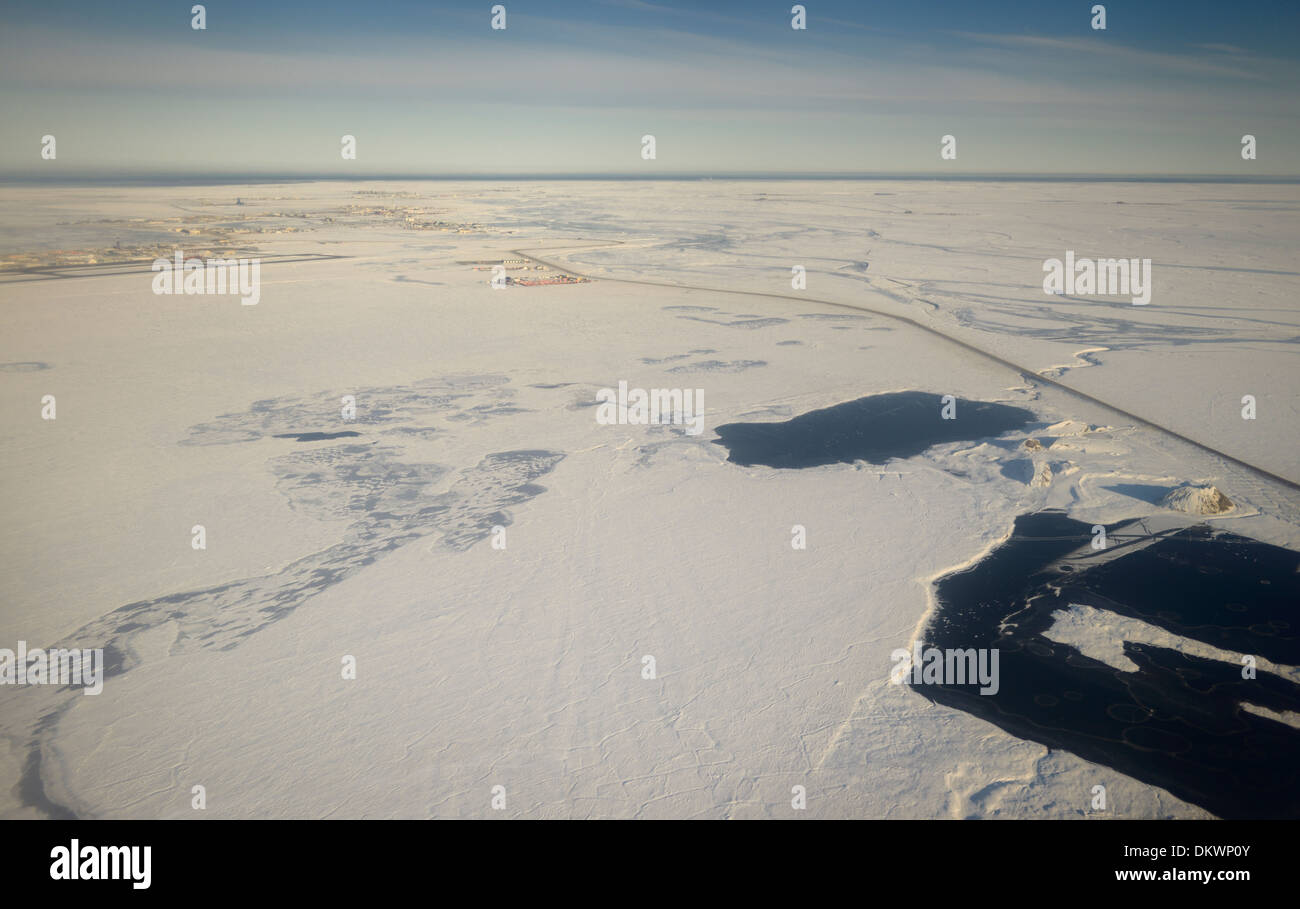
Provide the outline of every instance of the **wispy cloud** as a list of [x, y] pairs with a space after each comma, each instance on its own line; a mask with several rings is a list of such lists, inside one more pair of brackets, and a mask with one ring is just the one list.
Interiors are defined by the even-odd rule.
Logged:
[[1245, 49], [1231, 44], [1209, 43], [1201, 43], [1199, 44], [1192, 44], [1188, 46], [1218, 53], [1223, 53], [1237, 55], [1243, 55], [1249, 53]]
[[1268, 77], [1254, 66], [1231, 65], [1198, 55], [1185, 55], [1130, 47], [1107, 40], [1050, 37], [1030, 35], [953, 32], [958, 36], [976, 42], [1037, 50], [1054, 54], [1063, 53], [1098, 56], [1122, 61], [1138, 69], [1152, 69], [1175, 73], [1227, 77], [1251, 80], [1261, 80]]

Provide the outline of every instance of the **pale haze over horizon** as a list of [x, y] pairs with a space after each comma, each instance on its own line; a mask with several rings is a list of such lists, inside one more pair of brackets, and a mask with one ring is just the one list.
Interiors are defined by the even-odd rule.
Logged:
[[[1300, 175], [1295, 5], [1286, 3], [1109, 5], [1106, 30], [1094, 30], [1089, 3], [966, 2], [807, 3], [807, 29], [791, 29], [790, 4], [714, 3], [705, 8], [627, 0], [600, 2], [508, 2], [505, 30], [491, 29], [491, 4], [279, 4], [271, 10], [244, 3], [206, 4], [206, 30], [192, 29], [188, 3], [144, 3], [114, 9], [90, 4], [10, 3], [0, 15], [0, 114], [7, 126], [0, 171], [7, 176], [68, 177], [108, 173], [321, 175], [834, 173], [1207, 174], [1248, 177]], [[1241, 160], [1241, 136], [1258, 138], [1258, 160]], [[356, 136], [357, 160], [340, 159], [341, 136]], [[943, 135], [956, 137], [957, 159], [939, 159]], [[57, 137], [57, 160], [41, 160], [44, 135]], [[641, 159], [641, 136], [656, 136], [656, 159]]]

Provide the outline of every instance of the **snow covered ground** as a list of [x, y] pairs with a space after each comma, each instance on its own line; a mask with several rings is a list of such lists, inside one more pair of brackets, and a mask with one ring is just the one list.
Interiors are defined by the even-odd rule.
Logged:
[[[237, 297], [154, 295], [148, 269], [1, 272], [0, 390], [6, 519], [0, 527], [0, 645], [108, 647], [123, 663], [96, 697], [47, 688], [0, 686], [0, 813], [6, 816], [191, 817], [1197, 817], [1205, 811], [1097, 764], [1034, 744], [889, 682], [890, 654], [924, 632], [934, 579], [977, 561], [1008, 535], [1015, 516], [1048, 507], [1095, 524], [1169, 512], [1160, 496], [1185, 483], [1214, 484], [1234, 506], [1210, 521], [1265, 542], [1300, 549], [1295, 239], [1300, 187], [1215, 184], [692, 181], [631, 183], [338, 183], [182, 187], [6, 187], [0, 207], [0, 255], [29, 253], [25, 267], [132, 258], [111, 250], [244, 251], [262, 258], [260, 303], [243, 307]], [[711, 429], [726, 422], [780, 420], [875, 393], [907, 390], [1028, 407], [1039, 421], [1004, 437], [943, 444], [908, 459], [784, 470], [729, 464]], [[1042, 262], [1066, 255], [1152, 259], [1152, 302], [1135, 307], [1128, 296], [1047, 295]], [[634, 387], [703, 389], [704, 433], [663, 425], [601, 425], [595, 395], [623, 381]], [[489, 262], [519, 259], [591, 276], [585, 285], [492, 288]], [[42, 396], [56, 396], [57, 419], [42, 420]], [[1085, 393], [1021, 377], [1018, 366]], [[1107, 810], [1092, 808], [1095, 785], [1107, 786]], [[1082, 642], [1089, 624], [1076, 614], [1068, 632]], [[806, 530], [807, 549], [791, 547], [795, 524]], [[806, 288], [791, 287], [792, 267], [806, 269]], [[294, 433], [357, 434], [299, 442]]]

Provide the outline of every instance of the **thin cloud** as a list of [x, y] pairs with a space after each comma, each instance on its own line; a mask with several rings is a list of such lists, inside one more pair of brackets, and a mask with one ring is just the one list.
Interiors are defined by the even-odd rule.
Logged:
[[1191, 47], [1207, 50], [1218, 53], [1224, 53], [1236, 55], [1243, 55], [1249, 53], [1244, 49], [1235, 45], [1215, 43], [1190, 44]]
[[1122, 60], [1141, 68], [1158, 69], [1175, 73], [1192, 73], [1208, 76], [1225, 76], [1250, 80], [1264, 80], [1269, 77], [1255, 69], [1248, 69], [1194, 56], [1136, 49], [1108, 41], [1081, 39], [1065, 39], [1031, 35], [952, 32], [952, 34], [972, 41], [1058, 53], [1063, 52], [1101, 56]]

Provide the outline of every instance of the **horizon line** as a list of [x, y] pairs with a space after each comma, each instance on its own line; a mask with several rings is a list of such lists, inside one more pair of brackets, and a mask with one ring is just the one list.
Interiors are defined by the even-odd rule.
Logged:
[[87, 171], [72, 174], [0, 173], [0, 183], [17, 184], [232, 185], [317, 182], [534, 181], [649, 182], [722, 181], [900, 181], [1051, 182], [1233, 183], [1252, 184], [1300, 184], [1300, 175], [1268, 174], [1071, 173], [967, 172], [819, 172], [737, 171], [657, 173], [469, 172], [426, 173], [371, 173], [348, 175], [335, 173], [229, 172], [147, 171]]

